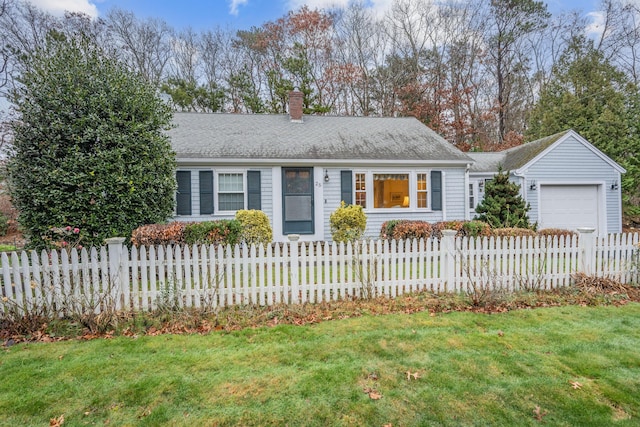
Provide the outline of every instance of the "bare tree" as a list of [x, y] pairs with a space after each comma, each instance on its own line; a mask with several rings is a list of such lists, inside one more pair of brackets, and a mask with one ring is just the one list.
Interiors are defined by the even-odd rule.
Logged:
[[343, 112], [350, 115], [359, 115], [382, 114], [381, 109], [376, 109], [373, 92], [374, 80], [374, 71], [384, 64], [385, 47], [387, 43], [382, 22], [376, 19], [363, 1], [351, 3], [341, 14], [336, 16], [336, 22], [335, 26], [336, 38], [340, 41], [337, 45], [337, 54], [342, 67], [345, 86], [341, 95], [342, 101], [337, 105], [338, 113]]
[[[488, 24], [486, 38], [489, 54], [492, 59], [491, 69], [496, 81], [496, 105], [498, 120], [498, 126], [497, 139], [501, 144], [509, 131], [522, 131], [516, 123], [520, 117], [516, 117], [520, 112], [515, 104], [519, 101], [519, 97], [526, 94], [519, 85], [525, 80], [521, 77], [528, 72], [528, 64], [524, 61], [525, 56], [520, 54], [523, 48], [525, 36], [544, 28], [550, 16], [543, 2], [532, 0], [490, 0], [487, 11], [486, 19]], [[525, 125], [521, 121], [520, 128]]]
[[22, 64], [21, 57], [33, 52], [44, 45], [47, 36], [52, 30], [61, 31], [62, 27], [60, 21], [27, 2], [10, 0], [3, 0], [1, 4], [0, 23], [0, 39], [3, 43], [0, 47], [0, 53], [2, 60], [2, 78], [0, 86], [1, 95], [6, 96], [6, 89], [14, 84], [16, 75], [21, 72]]
[[199, 80], [202, 57], [200, 53], [200, 36], [189, 27], [177, 33], [172, 42], [172, 60], [170, 63], [170, 73], [172, 77], [194, 82]]
[[[6, 46], [0, 46], [0, 88], [6, 86], [8, 79], [8, 69], [9, 59], [10, 53], [6, 50]], [[8, 1], [10, 0], [3, 0], [0, 3], [0, 21], [7, 14], [8, 6], [9, 8]]]
[[222, 74], [220, 64], [223, 48], [230, 38], [226, 33], [219, 28], [214, 29], [213, 31], [209, 30], [200, 35], [199, 48], [203, 70], [203, 75], [208, 84], [220, 84], [222, 81]]
[[603, 16], [603, 22], [598, 37], [595, 41], [595, 46], [598, 51], [602, 52], [606, 59], [610, 61], [628, 74], [636, 84], [640, 83], [640, 6], [636, 3], [630, 1], [612, 0], [602, 0], [601, 9]]
[[148, 19], [144, 21], [139, 20], [133, 13], [113, 8], [108, 14], [106, 19], [108, 27], [112, 34], [122, 60], [153, 84], [158, 85], [165, 76], [167, 66], [172, 56], [172, 43], [174, 31], [165, 21], [157, 19]]

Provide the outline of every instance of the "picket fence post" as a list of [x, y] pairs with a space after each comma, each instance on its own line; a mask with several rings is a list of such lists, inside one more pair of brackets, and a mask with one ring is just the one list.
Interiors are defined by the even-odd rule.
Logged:
[[445, 292], [452, 292], [455, 288], [455, 262], [456, 258], [455, 243], [456, 230], [442, 230], [441, 253], [441, 266], [443, 266], [444, 271], [444, 275], [443, 275], [445, 283]]
[[107, 238], [105, 241], [108, 247], [109, 269], [108, 279], [111, 285], [111, 294], [112, 300], [115, 304], [115, 308], [119, 310], [122, 308], [121, 296], [124, 288], [128, 288], [131, 284], [127, 283], [122, 283], [121, 276], [121, 268], [122, 264], [121, 261], [123, 248], [123, 244], [126, 238], [120, 237], [114, 237], [112, 238]]
[[578, 247], [580, 259], [578, 265], [579, 272], [589, 276], [594, 274], [595, 254], [595, 239], [594, 228], [586, 227], [580, 227], [576, 229], [579, 233]]
[[298, 281], [299, 271], [299, 262], [298, 258], [299, 246], [298, 241], [301, 235], [295, 234], [288, 235], [290, 254], [290, 279], [291, 299], [292, 303], [297, 304], [299, 301], [299, 285]]

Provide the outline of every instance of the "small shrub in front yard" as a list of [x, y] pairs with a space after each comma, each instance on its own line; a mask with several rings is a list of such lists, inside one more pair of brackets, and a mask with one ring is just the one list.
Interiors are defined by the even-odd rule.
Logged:
[[213, 244], [234, 245], [238, 243], [240, 239], [242, 231], [241, 223], [237, 220], [222, 220], [193, 223], [189, 223], [185, 228], [184, 233], [184, 239], [185, 243], [190, 245], [195, 244]]
[[346, 205], [343, 200], [340, 205], [330, 216], [330, 225], [332, 236], [332, 240], [336, 242], [345, 242], [358, 240], [362, 237], [366, 228], [367, 219], [362, 206], [356, 205]]
[[536, 232], [530, 229], [526, 228], [508, 227], [503, 228], [493, 228], [493, 235], [497, 237], [526, 237], [531, 236], [533, 237], [537, 235]]
[[396, 240], [419, 239], [428, 239], [431, 237], [433, 228], [429, 222], [417, 220], [408, 220], [397, 223], [393, 230], [392, 238]]
[[466, 236], [473, 237], [488, 237], [492, 235], [492, 229], [490, 225], [482, 221], [473, 220], [465, 222], [464, 223], [460, 231]]
[[383, 239], [392, 239], [393, 237], [393, 232], [396, 226], [400, 223], [404, 221], [405, 220], [389, 220], [384, 222], [381, 226], [380, 237]]
[[444, 221], [438, 222], [433, 224], [433, 237], [438, 239], [442, 238], [442, 230], [454, 230], [458, 232], [457, 235], [462, 235], [462, 232], [465, 221], [459, 220], [454, 220], [450, 221]]
[[555, 236], [559, 236], [557, 237], [563, 236], [567, 239], [568, 239], [579, 234], [571, 230], [552, 228], [544, 228], [546, 229], [541, 229], [537, 231], [537, 234], [541, 236], [548, 236], [552, 237]]
[[132, 232], [131, 242], [135, 246], [150, 246], [157, 245], [180, 244], [184, 244], [184, 230], [188, 223], [175, 221], [167, 224], [150, 224], [139, 227]]
[[239, 221], [242, 227], [241, 238], [242, 241], [249, 245], [254, 244], [258, 245], [261, 243], [266, 245], [272, 242], [273, 238], [273, 234], [270, 222], [268, 217], [262, 210], [239, 210], [236, 213], [235, 219]]

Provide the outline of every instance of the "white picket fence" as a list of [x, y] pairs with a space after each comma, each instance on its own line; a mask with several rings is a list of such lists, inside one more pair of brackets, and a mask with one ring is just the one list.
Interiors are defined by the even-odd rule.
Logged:
[[7, 313], [39, 312], [61, 315], [91, 311], [98, 313], [106, 309], [127, 310], [153, 310], [165, 307], [214, 308], [247, 304], [311, 303], [357, 297], [382, 296], [394, 297], [406, 293], [427, 290], [437, 293], [450, 292], [470, 292], [489, 287], [511, 290], [528, 289], [552, 289], [572, 284], [572, 274], [577, 272], [615, 279], [627, 283], [638, 283], [638, 234], [614, 234], [599, 238], [586, 230], [582, 234], [566, 239], [562, 237], [458, 238], [453, 231], [445, 230], [442, 240], [367, 241], [351, 244], [291, 242], [264, 246], [179, 246], [127, 248], [121, 239], [110, 239], [106, 247], [68, 251], [4, 253], [0, 255], [1, 311]]

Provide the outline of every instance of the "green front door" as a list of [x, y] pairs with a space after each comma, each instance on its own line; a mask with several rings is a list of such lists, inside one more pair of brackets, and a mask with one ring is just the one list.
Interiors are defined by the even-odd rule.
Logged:
[[282, 168], [283, 216], [283, 230], [285, 235], [290, 234], [314, 234], [314, 219], [313, 168]]

